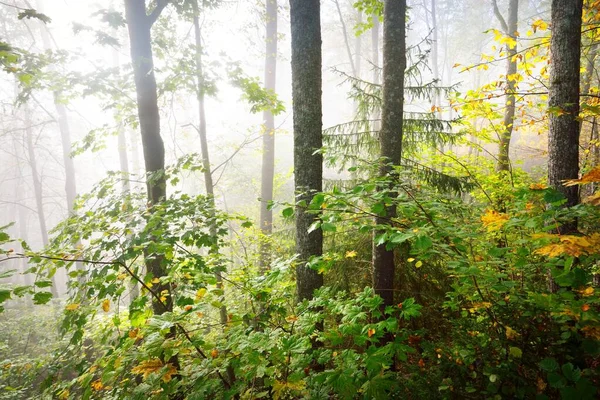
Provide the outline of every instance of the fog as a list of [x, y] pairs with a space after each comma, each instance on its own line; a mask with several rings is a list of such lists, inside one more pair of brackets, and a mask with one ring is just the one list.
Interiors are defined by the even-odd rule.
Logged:
[[[6, 0], [0, 3], [1, 39], [38, 56], [46, 51], [51, 60], [42, 69], [31, 88], [24, 88], [10, 71], [0, 72], [0, 128], [3, 144], [0, 148], [2, 189], [0, 193], [0, 225], [12, 224], [9, 230], [12, 236], [22, 238], [35, 250], [44, 247], [44, 235], [69, 214], [61, 136], [59, 108], [64, 106], [71, 142], [76, 194], [88, 193], [109, 171], [121, 171], [118, 131], [122, 129], [132, 189], [145, 192], [143, 162], [139, 129], [136, 124], [135, 96], [126, 27], [111, 28], [101, 17], [107, 9], [123, 14], [123, 2], [48, 0], [32, 3], [22, 0]], [[262, 113], [253, 113], [241, 90], [230, 82], [228, 71], [233, 64], [240, 66], [245, 76], [264, 80], [265, 28], [264, 5], [262, 1], [234, 0], [201, 10], [204, 73], [217, 89], [206, 98], [207, 134], [218, 208], [234, 213], [243, 213], [257, 222], [260, 192]], [[487, 2], [479, 0], [437, 1], [437, 65], [433, 69], [431, 1], [410, 1], [408, 43], [427, 55], [428, 66], [421, 71], [422, 82], [429, 82], [437, 76], [440, 86], [452, 86], [463, 94], [501, 76], [505, 69], [505, 61], [492, 62], [484, 68], [463, 71], [463, 67], [480, 62], [484, 53], [492, 53], [494, 34], [486, 31], [500, 26]], [[355, 104], [348, 97], [351, 87], [342, 73], [370, 81], [381, 65], [381, 59], [374, 60], [370, 29], [357, 37], [355, 33], [359, 14], [350, 0], [323, 0], [321, 13], [323, 45], [323, 128], [350, 121], [354, 118]], [[171, 164], [186, 154], [201, 152], [196, 130], [198, 109], [195, 94], [178, 81], [176, 69], [182, 57], [191, 59], [194, 37], [192, 23], [178, 16], [175, 9], [167, 7], [152, 32], [155, 43], [155, 67], [160, 94], [161, 134], [166, 146], [166, 163]], [[285, 106], [285, 111], [275, 117], [275, 202], [285, 202], [293, 200], [293, 177], [289, 5], [281, 0], [278, 12], [278, 39], [276, 94]], [[526, 160], [526, 168], [542, 164], [544, 159], [537, 133], [523, 130], [516, 134], [515, 146], [511, 149], [516, 159]], [[522, 2], [519, 23], [524, 33], [532, 21], [549, 16], [549, 1], [532, 0]], [[448, 98], [416, 101], [408, 106], [411, 111], [426, 111], [437, 105], [444, 118], [457, 119], [462, 116], [451, 109]], [[202, 173], [186, 173], [177, 185], [167, 190], [198, 194], [204, 191]], [[18, 13], [26, 9], [35, 9], [52, 19], [46, 24], [35, 18], [17, 19]], [[329, 164], [324, 177], [334, 179], [348, 175], [339, 166]], [[20, 261], [2, 262], [1, 269], [25, 268]], [[65, 274], [59, 270], [61, 293], [65, 293]], [[463, 144], [451, 149], [460, 155], [469, 151]], [[276, 219], [273, 230], [284, 229], [286, 223]], [[495, 153], [496, 143], [487, 143], [483, 148]], [[508, 2], [499, 0], [499, 6], [505, 11]]]

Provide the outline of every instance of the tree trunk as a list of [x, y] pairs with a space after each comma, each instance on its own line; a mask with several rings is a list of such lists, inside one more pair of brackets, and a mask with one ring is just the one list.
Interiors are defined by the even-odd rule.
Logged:
[[[355, 77], [359, 79], [361, 78], [361, 68], [362, 46], [362, 35], [355, 35], [355, 46], [354, 59]], [[361, 24], [363, 21], [363, 15], [360, 10], [356, 10], [357, 24]]]
[[294, 153], [294, 176], [297, 206], [296, 207], [296, 250], [299, 256], [296, 273], [298, 297], [299, 301], [312, 298], [314, 290], [322, 286], [324, 277], [316, 271], [308, 267], [307, 262], [313, 257], [322, 255], [323, 247], [323, 232], [319, 229], [307, 232], [312, 223], [318, 220], [319, 216], [306, 211], [315, 193], [322, 191], [323, 156], [320, 152], [322, 145], [322, 62], [321, 48], [320, 0], [290, 0], [292, 58]]
[[[25, 123], [25, 136], [31, 172], [35, 196], [38, 219], [42, 241], [44, 247], [48, 246], [49, 240], [44, 208], [43, 203], [43, 190], [42, 185], [38, 171], [37, 161], [29, 118], [30, 109], [26, 108], [25, 111], [26, 118]], [[51, 292], [55, 299], [59, 294], [55, 277], [53, 274]]]
[[[165, 155], [164, 144], [160, 134], [160, 119], [158, 105], [157, 87], [154, 73], [153, 56], [151, 45], [151, 35], [152, 19], [146, 13], [145, 0], [125, 0], [125, 9], [130, 41], [130, 48], [136, 91], [138, 112], [146, 174], [146, 184], [150, 208], [166, 199], [166, 180], [164, 174]], [[162, 265], [164, 257], [151, 254], [145, 254], [146, 270], [156, 278], [165, 277], [166, 273]], [[173, 298], [168, 295], [164, 304], [153, 302], [153, 311], [159, 315], [173, 310]], [[160, 284], [155, 287], [158, 293], [166, 291], [171, 294], [170, 285]]]
[[[275, 136], [274, 115], [267, 109], [263, 114], [264, 125], [261, 182], [260, 228], [263, 235], [270, 236], [272, 232], [273, 214], [268, 205], [273, 199], [273, 190], [275, 155]], [[278, 33], [277, 20], [277, 0], [266, 0], [266, 38], [265, 72], [264, 82], [266, 90], [276, 91], [276, 75], [278, 44], [277, 31]], [[270, 261], [270, 248], [267, 238], [261, 240], [260, 255], [260, 268], [263, 273], [269, 267]]]
[[[70, 127], [66, 108], [61, 99], [63, 93], [59, 90], [54, 90], [53, 95], [54, 105], [58, 118], [57, 120], [61, 136], [62, 154], [65, 171], [65, 188], [67, 204], [67, 211], [69, 216], [73, 215], [75, 199], [77, 194], [74, 162], [71, 156], [71, 151], [72, 145]], [[50, 33], [46, 25], [42, 24], [40, 31], [45, 50], [51, 50], [52, 48]], [[80, 262], [75, 263], [77, 270], [83, 271], [85, 266]], [[38, 8], [42, 13], [44, 9], [44, 5], [42, 1], [38, 1]]]
[[[200, 138], [205, 188], [211, 206], [210, 217], [212, 221], [216, 220], [215, 212], [214, 185], [212, 178], [207, 138], [206, 118], [205, 109], [205, 101], [204, 80], [202, 58], [202, 42], [199, 18], [199, 10], [197, 0], [193, 0], [192, 4], [194, 15], [193, 20], [194, 26], [196, 54], [196, 64], [197, 94], [199, 117], [199, 125], [198, 130]], [[220, 322], [224, 330], [228, 323], [227, 308], [224, 304], [219, 308]], [[223, 279], [221, 271], [217, 269], [215, 276], [218, 288], [223, 290]], [[228, 365], [226, 369], [230, 385], [234, 383], [235, 377], [233, 368]], [[216, 224], [212, 222], [209, 228], [210, 235], [216, 238], [218, 233]], [[218, 254], [219, 248], [215, 244], [210, 251]]]
[[350, 45], [349, 37], [346, 26], [343, 16], [341, 8], [339, 4], [339, 0], [334, 0], [338, 14], [338, 15], [342, 29], [343, 36], [347, 54], [349, 63], [351, 68], [352, 76], [357, 78], [357, 73], [354, 62]]
[[[372, 17], [373, 22], [373, 26], [371, 32], [372, 61], [373, 67], [373, 83], [378, 86], [380, 82], [380, 77], [379, 48], [380, 23], [378, 14], [373, 14]], [[374, 111], [372, 116], [373, 122], [373, 126], [372, 130], [376, 132], [380, 131], [380, 121], [381, 115], [379, 110]]]
[[[549, 102], [550, 114], [549, 113], [548, 174], [549, 184], [563, 194], [567, 198], [566, 206], [570, 207], [579, 203], [578, 186], [567, 187], [562, 184], [564, 180], [578, 178], [579, 170], [579, 122], [577, 118], [579, 113], [580, 68], [582, 12], [583, 0], [553, 0], [551, 15], [552, 32], [551, 43]], [[559, 229], [560, 233], [572, 232], [577, 230], [577, 222], [573, 221], [564, 225]]]
[[[507, 59], [506, 86], [506, 98], [504, 118], [504, 126], [500, 136], [497, 170], [500, 172], [509, 172], [511, 168], [509, 155], [511, 138], [515, 119], [515, 104], [516, 98], [515, 94], [516, 84], [515, 74], [517, 73], [517, 45], [512, 46], [509, 42], [506, 47]], [[517, 39], [516, 33], [518, 30], [518, 12], [519, 0], [509, 0], [508, 21], [505, 21], [498, 9], [496, 0], [493, 0], [494, 12], [501, 25], [505, 35], [516, 41]]]
[[[382, 123], [380, 135], [381, 155], [383, 162], [380, 168], [380, 176], [386, 178], [393, 174], [393, 167], [400, 164], [402, 151], [404, 90], [404, 79], [406, 64], [406, 43], [405, 34], [406, 0], [386, 0], [384, 6], [383, 73], [383, 90]], [[376, 293], [382, 297], [385, 305], [392, 305], [394, 301], [394, 282], [395, 270], [394, 251], [386, 249], [386, 243], [378, 246], [373, 243], [373, 285]], [[386, 217], [377, 217], [375, 222], [379, 225], [383, 225], [396, 216], [396, 205], [391, 205], [386, 208]], [[394, 197], [394, 192], [389, 196]]]

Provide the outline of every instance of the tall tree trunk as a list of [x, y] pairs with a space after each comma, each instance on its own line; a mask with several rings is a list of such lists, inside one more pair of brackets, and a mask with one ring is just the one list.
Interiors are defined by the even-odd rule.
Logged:
[[[71, 156], [71, 151], [72, 147], [70, 127], [66, 108], [62, 100], [62, 92], [56, 89], [53, 93], [54, 106], [58, 117], [57, 120], [61, 136], [62, 154], [65, 171], [65, 188], [67, 204], [67, 211], [69, 216], [73, 215], [75, 199], [77, 195], [75, 171], [74, 162]], [[47, 26], [43, 23], [40, 29], [44, 50], [52, 50], [51, 37]], [[38, 0], [37, 4], [40, 11], [44, 12], [44, 1]], [[77, 270], [83, 271], [85, 266], [80, 262], [75, 263]]]
[[[42, 185], [38, 171], [37, 161], [33, 139], [33, 134], [31, 128], [31, 124], [28, 117], [30, 111], [27, 107], [25, 111], [26, 118], [25, 123], [25, 136], [30, 168], [31, 170], [34, 192], [35, 196], [38, 219], [43, 246], [46, 247], [49, 242], [47, 225], [46, 224], [46, 218], [43, 203], [43, 190]], [[51, 292], [54, 297], [58, 297], [59, 292], [58, 291], [55, 275], [53, 274]]]
[[353, 77], [357, 77], [357, 73], [354, 62], [350, 45], [349, 37], [346, 26], [343, 16], [341, 8], [339, 4], [339, 0], [334, 0], [338, 14], [338, 15], [342, 29], [343, 36], [347, 54]]
[[[268, 206], [273, 199], [273, 190], [275, 158], [275, 135], [274, 116], [271, 111], [265, 110], [263, 114], [264, 123], [262, 157], [261, 184], [260, 229], [263, 235], [270, 236], [272, 232], [273, 215], [272, 211]], [[276, 89], [276, 75], [278, 44], [277, 7], [277, 0], [266, 0], [266, 46], [264, 80], [265, 88], [274, 92]], [[270, 247], [268, 244], [268, 239], [261, 240], [260, 255], [260, 269], [264, 272], [268, 267], [270, 263]]]
[[[570, 207], [579, 203], [578, 186], [567, 187], [562, 184], [564, 180], [578, 178], [579, 170], [579, 123], [578, 119], [579, 109], [581, 40], [582, 13], [583, 0], [552, 0], [551, 22], [552, 28], [551, 45], [549, 101], [550, 112], [549, 116], [548, 171], [549, 184], [563, 194], [567, 198], [566, 206]], [[577, 222], [573, 221], [564, 225], [558, 230], [562, 233], [577, 231]]]
[[[160, 134], [160, 118], [158, 106], [157, 86], [154, 73], [153, 56], [151, 45], [151, 27], [160, 12], [159, 5], [152, 14], [147, 15], [145, 1], [141, 0], [125, 0], [125, 9], [130, 41], [130, 49], [136, 90], [138, 113], [142, 142], [146, 174], [146, 182], [149, 206], [153, 206], [165, 200], [166, 196], [166, 180], [164, 175], [165, 155], [164, 144]], [[163, 277], [167, 274], [163, 267], [164, 257], [153, 254], [145, 254], [145, 262], [147, 271], [157, 278]], [[169, 295], [163, 304], [153, 301], [153, 311], [159, 315], [173, 310], [173, 297]], [[160, 293], [164, 291], [171, 293], [171, 288], [169, 284], [160, 284], [156, 286], [156, 291]]]
[[[355, 35], [355, 44], [354, 59], [355, 77], [359, 79], [361, 78], [361, 68], [362, 46], [362, 35]], [[362, 11], [356, 9], [357, 24], [361, 24], [363, 21], [363, 16]]]
[[294, 175], [297, 206], [296, 211], [296, 250], [299, 256], [296, 272], [298, 300], [313, 298], [313, 291], [323, 285], [323, 276], [306, 265], [311, 257], [321, 256], [323, 249], [323, 232], [319, 229], [308, 232], [312, 223], [318, 220], [319, 215], [306, 212], [315, 193], [322, 191], [323, 156], [319, 151], [322, 146], [322, 61], [321, 49], [320, 0], [290, 0], [292, 58], [294, 153]]
[[[372, 17], [373, 25], [371, 31], [371, 43], [373, 71], [373, 77], [372, 77], [374, 85], [379, 85], [380, 81], [379, 45], [380, 27], [379, 15], [373, 13]], [[379, 110], [374, 111], [372, 116], [373, 122], [373, 126], [372, 130], [376, 132], [380, 131], [380, 122], [381, 114]]]
[[[382, 123], [380, 135], [380, 154], [383, 160], [380, 170], [380, 177], [389, 178], [393, 173], [393, 166], [399, 165], [401, 160], [403, 131], [404, 81], [406, 62], [406, 41], [405, 34], [406, 0], [386, 0], [384, 4], [383, 74], [383, 90]], [[386, 244], [378, 245], [373, 243], [373, 285], [376, 293], [382, 297], [385, 305], [392, 305], [394, 301], [394, 282], [395, 270], [394, 251], [386, 249]], [[389, 220], [396, 217], [396, 205], [391, 205], [386, 208], [386, 217], [377, 217], [375, 222], [379, 225], [387, 224]], [[394, 192], [390, 196], [395, 197]]]
[[[202, 41], [199, 17], [199, 10], [197, 0], [193, 0], [192, 4], [194, 15], [193, 20], [194, 26], [196, 54], [196, 64], [197, 94], [199, 117], [199, 125], [198, 130], [200, 139], [204, 178], [205, 184], [205, 189], [211, 205], [210, 216], [212, 221], [216, 220], [215, 210], [214, 187], [210, 162], [208, 146], [205, 107], [205, 96], [204, 79], [202, 59]], [[227, 307], [223, 304], [219, 310], [221, 326], [225, 329], [228, 321], [227, 312]], [[221, 271], [217, 269], [215, 276], [218, 288], [223, 290], [223, 279]], [[230, 385], [235, 381], [234, 370], [230, 365], [226, 369]], [[213, 221], [208, 229], [212, 237], [218, 237], [217, 226]], [[219, 248], [215, 244], [210, 251], [218, 254]]]
[[[500, 136], [497, 170], [500, 172], [509, 172], [511, 168], [509, 155], [511, 138], [515, 119], [515, 104], [516, 98], [515, 93], [516, 85], [517, 61], [516, 57], [517, 53], [517, 44], [508, 43], [506, 47], [507, 57], [506, 88], [506, 98], [504, 118], [504, 126]], [[508, 21], [504, 19], [498, 8], [496, 0], [492, 0], [495, 14], [501, 25], [505, 35], [516, 41], [518, 28], [518, 12], [519, 0], [509, 0]]]

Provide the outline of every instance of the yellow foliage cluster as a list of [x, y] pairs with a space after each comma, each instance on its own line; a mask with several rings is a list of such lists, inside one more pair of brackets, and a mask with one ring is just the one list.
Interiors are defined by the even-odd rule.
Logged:
[[[151, 374], [159, 371], [165, 366], [160, 359], [150, 359], [142, 362], [137, 366], [132, 369], [132, 373], [140, 375], [143, 375], [143, 379], [145, 379]], [[166, 364], [167, 370], [163, 373], [162, 378], [163, 382], [167, 383], [167, 382], [171, 381], [173, 375], [177, 373], [177, 370], [171, 363]]]
[[566, 181], [565, 186], [570, 186], [584, 184], [599, 182], [600, 182], [600, 165], [583, 175], [580, 179], [575, 179]]
[[483, 225], [487, 228], [488, 232], [492, 232], [500, 230], [505, 224], [509, 220], [509, 216], [506, 214], [498, 212], [494, 210], [488, 209], [484, 215], [481, 218]]
[[541, 238], [558, 239], [558, 242], [549, 244], [542, 247], [534, 253], [550, 257], [569, 256], [578, 257], [584, 255], [595, 254], [600, 252], [600, 233], [595, 233], [588, 236], [563, 235], [541, 234], [537, 234], [532, 237], [537, 238]]

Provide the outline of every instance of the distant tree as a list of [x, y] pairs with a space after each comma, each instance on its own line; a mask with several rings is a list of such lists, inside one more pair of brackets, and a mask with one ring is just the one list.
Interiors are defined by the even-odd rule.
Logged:
[[[146, 14], [146, 5], [144, 0], [125, 0], [126, 18], [129, 32], [131, 56], [136, 90], [138, 114], [141, 133], [146, 173], [146, 181], [149, 207], [166, 199], [166, 180], [164, 172], [165, 160], [165, 153], [164, 144], [160, 134], [160, 118], [158, 104], [157, 86], [154, 71], [153, 56], [151, 40], [151, 28], [168, 2], [164, 1], [159, 1], [151, 13]], [[156, 279], [166, 275], [162, 263], [162, 258], [152, 254], [146, 254], [146, 268]], [[162, 303], [153, 302], [154, 313], [159, 314], [172, 311], [173, 305], [171, 296], [165, 296], [166, 300]], [[160, 294], [164, 291], [171, 292], [171, 285], [160, 283], [156, 289]]]
[[[275, 146], [275, 133], [274, 116], [272, 110], [266, 109], [263, 113], [264, 124], [261, 181], [260, 229], [263, 234], [269, 236], [272, 232], [273, 216], [272, 211], [268, 205], [273, 199], [274, 164]], [[264, 80], [265, 89], [275, 92], [276, 88], [277, 56], [278, 40], [277, 36], [278, 32], [277, 17], [277, 0], [266, 0], [266, 34], [265, 38], [266, 46]], [[262, 270], [268, 268], [270, 250], [266, 240], [261, 244], [260, 266]]]
[[504, 122], [500, 137], [497, 171], [510, 171], [510, 158], [509, 158], [511, 138], [515, 119], [515, 100], [516, 102], [515, 89], [517, 80], [515, 76], [517, 72], [517, 46], [516, 42], [518, 27], [518, 14], [519, 0], [509, 0], [508, 19], [507, 21], [499, 10], [496, 0], [492, 0], [493, 9], [496, 17], [500, 23], [503, 33], [511, 39], [506, 46], [507, 67], [506, 78], [506, 104], [504, 114]]
[[[550, 66], [549, 109], [548, 176], [549, 184], [563, 194], [567, 198], [566, 206], [570, 207], [579, 203], [578, 186], [564, 186], [563, 181], [569, 179], [577, 179], [579, 172], [579, 138], [580, 130], [578, 117], [579, 113], [580, 78], [581, 35], [583, 0], [552, 0], [551, 18], [552, 32], [550, 50]], [[559, 229], [561, 233], [577, 231], [577, 222], [573, 221], [564, 225]]]
[[[383, 85], [382, 122], [380, 134], [380, 155], [383, 159], [380, 169], [380, 177], [387, 177], [394, 173], [393, 166], [399, 166], [402, 156], [403, 120], [404, 98], [404, 83], [406, 63], [406, 39], [405, 35], [406, 13], [406, 0], [386, 0], [384, 4], [383, 63]], [[378, 245], [373, 243], [373, 284], [375, 291], [383, 298], [385, 306], [393, 304], [394, 298], [394, 286], [395, 268], [394, 251], [386, 249], [386, 243]], [[392, 204], [387, 206], [385, 216], [376, 217], [376, 223], [383, 225], [396, 216], [396, 206]]]
[[320, 0], [290, 0], [292, 60], [294, 149], [295, 188], [297, 195], [296, 219], [297, 251], [299, 258], [296, 270], [298, 296], [299, 300], [312, 298], [314, 290], [323, 285], [323, 276], [306, 264], [311, 257], [321, 256], [323, 249], [323, 233], [319, 228], [308, 232], [312, 224], [319, 219], [319, 215], [306, 211], [315, 193], [322, 191], [323, 156], [320, 152], [322, 145], [322, 58], [321, 51]]

